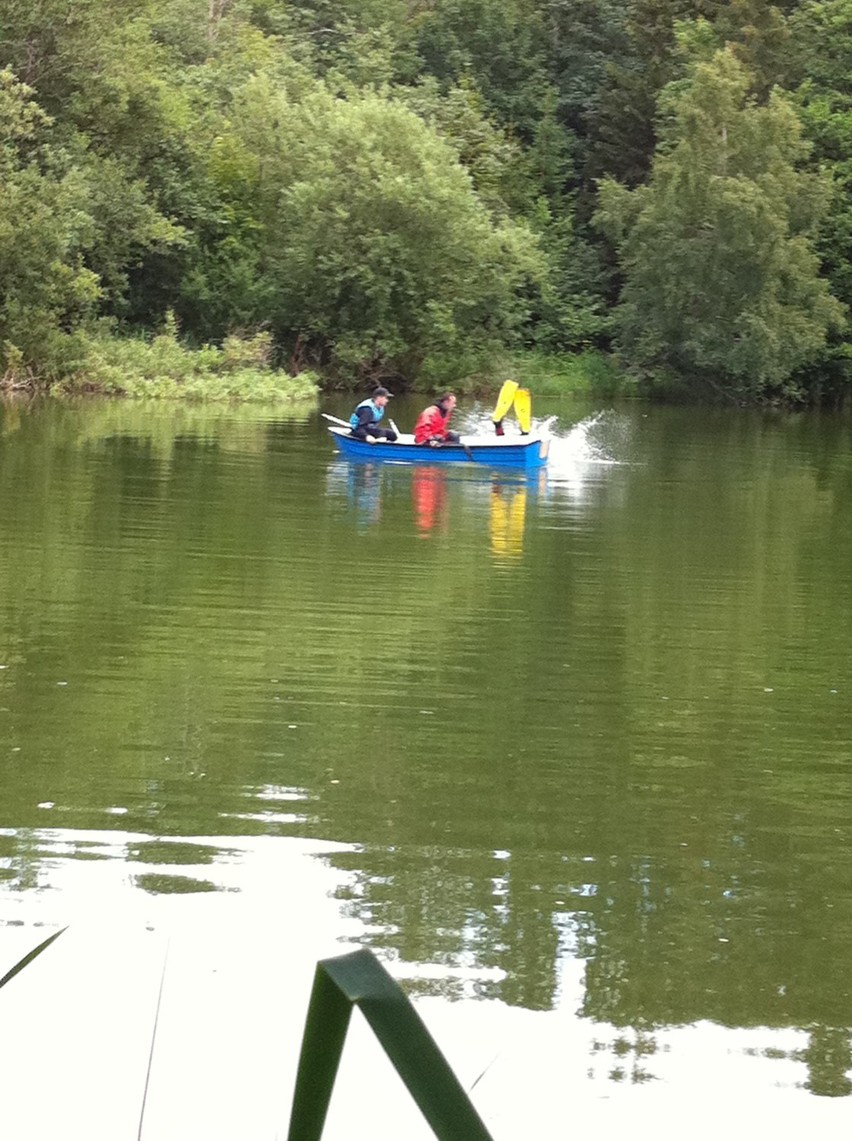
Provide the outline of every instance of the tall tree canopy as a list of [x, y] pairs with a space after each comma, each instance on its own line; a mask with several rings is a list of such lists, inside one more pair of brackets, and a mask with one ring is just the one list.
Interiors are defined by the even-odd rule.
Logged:
[[[236, 93], [226, 131], [211, 150], [211, 174], [241, 231], [233, 263], [211, 278], [217, 282], [221, 304], [242, 306], [248, 321], [269, 321], [279, 341], [293, 345], [300, 357], [375, 375], [415, 375], [438, 355], [463, 353], [473, 341], [503, 343], [525, 316], [516, 295], [519, 285], [539, 279], [543, 270], [533, 234], [517, 222], [495, 220], [473, 192], [471, 177], [458, 162], [456, 151], [406, 107], [371, 94], [340, 100], [320, 86], [300, 100], [289, 99], [269, 77], [257, 76]], [[250, 282], [251, 295], [242, 295], [243, 282]], [[213, 249], [221, 267], [221, 243]]]
[[668, 88], [662, 105], [666, 126], [648, 184], [631, 191], [609, 179], [602, 185], [598, 221], [616, 244], [625, 282], [617, 312], [618, 333], [623, 352], [637, 365], [656, 374], [700, 379], [740, 398], [784, 390], [796, 368], [822, 349], [830, 327], [841, 320], [842, 310], [821, 277], [812, 239], [828, 202], [828, 187], [821, 175], [799, 169], [809, 150], [792, 106], [781, 94], [773, 94], [764, 106], [749, 97], [750, 76], [729, 47], [696, 66], [688, 80]]
[[835, 300], [852, 305], [852, 201], [848, 77], [852, 70], [852, 0], [339, 0], [6, 0], [0, 8], [0, 377], [16, 370], [52, 377], [77, 366], [88, 332], [150, 336], [172, 311], [187, 344], [220, 343], [232, 332], [269, 334], [274, 360], [320, 367], [335, 385], [393, 374], [400, 383], [441, 383], [494, 368], [507, 348], [563, 353], [616, 343], [627, 363], [649, 376], [677, 376], [688, 391], [817, 397], [831, 373], [833, 395], [842, 397], [852, 380], [849, 330]]

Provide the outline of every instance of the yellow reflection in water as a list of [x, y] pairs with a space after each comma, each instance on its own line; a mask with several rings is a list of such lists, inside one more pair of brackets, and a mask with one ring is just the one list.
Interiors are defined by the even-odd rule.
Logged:
[[492, 553], [498, 558], [507, 559], [520, 557], [522, 553], [527, 501], [527, 487], [519, 485], [507, 485], [495, 481], [492, 485], [492, 492], [490, 500], [490, 532]]

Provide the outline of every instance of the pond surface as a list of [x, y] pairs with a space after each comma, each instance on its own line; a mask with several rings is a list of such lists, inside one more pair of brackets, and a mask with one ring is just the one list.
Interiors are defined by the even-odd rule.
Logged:
[[[532, 478], [477, 469], [350, 464], [336, 457], [318, 414], [93, 403], [0, 408], [0, 971], [57, 924], [137, 920], [160, 932], [189, 915], [221, 933], [251, 898], [256, 918], [274, 910], [291, 953], [311, 958], [366, 944], [388, 964], [433, 1026], [445, 1026], [474, 1093], [496, 1138], [573, 1136], [564, 1097], [592, 1106], [616, 1101], [661, 1126], [694, 1092], [777, 1110], [776, 1136], [795, 1105], [808, 1121], [852, 1092], [850, 945], [852, 941], [852, 431], [844, 418], [735, 411], [593, 408], [537, 401], [536, 416], [558, 415], [550, 470]], [[471, 430], [490, 410], [464, 399], [455, 418]], [[546, 1085], [527, 1102], [518, 1078], [525, 1066]], [[393, 417], [409, 429], [419, 407], [395, 399]], [[377, 1124], [339, 1130], [339, 1137], [379, 1137]], [[254, 951], [230, 942], [231, 951], [253, 972]], [[144, 1136], [169, 1137], [166, 1111]], [[298, 1047], [302, 1009], [286, 1032]], [[289, 1078], [276, 1097], [286, 1122]], [[349, 405], [329, 400], [322, 408], [343, 416]]]

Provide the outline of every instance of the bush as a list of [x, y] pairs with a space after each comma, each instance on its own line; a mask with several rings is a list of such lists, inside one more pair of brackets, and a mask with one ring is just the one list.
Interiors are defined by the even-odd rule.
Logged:
[[297, 378], [270, 367], [271, 339], [268, 333], [257, 333], [250, 337], [230, 335], [221, 348], [209, 344], [194, 350], [179, 343], [175, 318], [169, 314], [164, 330], [151, 340], [140, 337], [121, 338], [106, 330], [78, 335], [79, 358], [70, 376], [55, 385], [52, 391], [63, 393], [95, 392], [137, 398], [268, 402], [313, 399], [318, 391], [316, 375], [304, 371]]
[[514, 356], [511, 374], [537, 396], [588, 395], [603, 399], [634, 394], [635, 386], [630, 377], [622, 371], [612, 357], [595, 350], [587, 350], [577, 354], [550, 354], [540, 351], [532, 351]]

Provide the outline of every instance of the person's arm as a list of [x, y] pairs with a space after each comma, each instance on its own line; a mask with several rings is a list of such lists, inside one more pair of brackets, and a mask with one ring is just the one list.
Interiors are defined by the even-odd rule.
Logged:
[[365, 405], [355, 410], [358, 417], [358, 423], [357, 427], [369, 427], [374, 423], [373, 416], [373, 410], [369, 405]]

